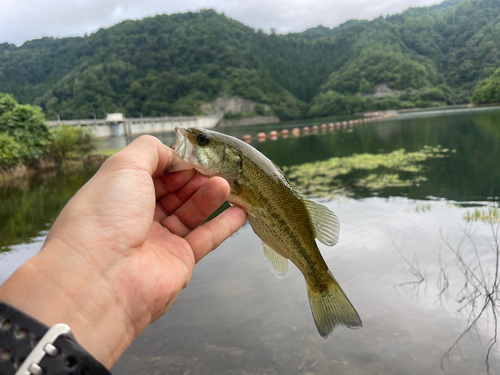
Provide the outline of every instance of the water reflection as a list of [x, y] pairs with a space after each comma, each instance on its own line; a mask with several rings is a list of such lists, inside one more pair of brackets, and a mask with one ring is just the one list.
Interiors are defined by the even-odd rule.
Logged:
[[0, 186], [0, 253], [9, 250], [12, 245], [29, 242], [43, 231], [48, 230], [59, 213], [66, 203], [76, 192], [96, 171], [98, 167], [93, 167], [73, 172], [51, 172], [38, 175], [28, 179], [5, 185]]
[[[406, 238], [404, 252], [418, 255], [420, 264], [427, 278], [434, 281], [439, 274], [434, 252], [439, 236], [439, 226], [452, 237], [458, 235], [464, 209], [450, 206], [448, 202], [433, 202], [433, 208], [423, 213], [410, 210], [419, 203], [405, 198], [370, 198], [359, 200], [348, 198], [342, 202], [334, 201], [326, 203], [343, 220], [339, 245], [334, 248], [320, 246], [326, 261], [363, 318], [364, 328], [354, 331], [339, 327], [327, 341], [317, 337], [310, 314], [302, 275], [293, 267], [285, 280], [276, 279], [269, 270], [261, 250], [260, 242], [248, 226], [201, 263], [189, 288], [182, 293], [178, 302], [170, 312], [147, 330], [116, 365], [113, 371], [129, 374], [167, 373], [178, 374], [241, 374], [475, 374], [484, 373], [484, 348], [469, 338], [460, 345], [467, 361], [454, 351], [442, 372], [440, 368], [441, 357], [461, 333], [465, 322], [456, 316], [455, 305], [440, 305], [436, 296], [440, 293], [434, 282], [429, 282], [424, 292], [412, 298], [406, 294], [394, 290], [394, 285], [410, 280], [411, 276], [391, 245], [391, 239], [398, 233]], [[491, 361], [496, 365], [499, 359], [496, 351]], [[489, 336], [482, 334], [481, 338], [486, 341]], [[217, 277], [213, 277], [213, 270], [217, 270]]]

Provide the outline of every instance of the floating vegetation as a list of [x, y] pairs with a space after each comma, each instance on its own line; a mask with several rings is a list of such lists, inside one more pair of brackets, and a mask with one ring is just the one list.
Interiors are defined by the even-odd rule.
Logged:
[[428, 204], [418, 203], [416, 206], [404, 212], [412, 212], [421, 213], [431, 211], [433, 206], [431, 205], [433, 204]]
[[464, 219], [468, 222], [473, 222], [496, 223], [500, 223], [500, 219], [498, 207], [494, 206], [487, 209], [482, 208], [480, 209], [476, 208], [473, 212], [469, 211], [464, 215]]
[[426, 177], [422, 175], [425, 167], [422, 163], [429, 159], [444, 158], [451, 150], [439, 146], [435, 147], [425, 146], [422, 150], [415, 152], [407, 152], [403, 149], [383, 154], [357, 154], [348, 157], [336, 158], [284, 168], [285, 172], [289, 178], [304, 194], [319, 197], [330, 197], [341, 192], [348, 192], [352, 190], [351, 186], [375, 190], [379, 190], [387, 188], [392, 188], [418, 186], [423, 182], [427, 181]]
[[410, 179], [402, 180], [398, 174], [370, 174], [368, 177], [360, 179], [357, 185], [373, 190], [379, 190], [384, 188], [393, 187], [400, 187], [419, 186], [419, 183], [427, 180], [424, 176], [419, 176], [415, 178]]

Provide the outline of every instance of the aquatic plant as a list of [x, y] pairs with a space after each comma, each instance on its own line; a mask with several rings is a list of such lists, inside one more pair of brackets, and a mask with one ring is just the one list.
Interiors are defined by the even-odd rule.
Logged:
[[416, 206], [406, 211], [407, 212], [412, 212], [421, 213], [429, 211], [431, 211], [433, 207], [432, 204], [428, 204], [418, 203]]
[[464, 215], [464, 219], [469, 222], [500, 223], [499, 209], [495, 206], [488, 209], [480, 208], [482, 209], [476, 208], [473, 212], [469, 211]]
[[398, 174], [371, 174], [365, 178], [359, 179], [358, 185], [373, 190], [378, 190], [389, 187], [398, 187], [419, 186], [419, 182], [423, 182], [428, 180], [424, 176], [419, 176], [410, 179], [402, 180]]
[[[421, 150], [414, 152], [407, 152], [403, 149], [396, 150], [390, 153], [382, 154], [357, 154], [347, 157], [337, 157], [322, 161], [284, 168], [285, 172], [290, 180], [306, 195], [320, 197], [331, 197], [342, 191], [348, 193], [352, 190], [352, 186], [364, 188], [371, 190], [379, 190], [387, 188], [418, 186], [423, 182], [427, 181], [426, 177], [421, 174], [426, 169], [422, 163], [429, 159], [444, 158], [451, 150], [438, 146], [434, 147], [425, 146]], [[346, 183], [346, 179], [350, 179], [350, 183]]]

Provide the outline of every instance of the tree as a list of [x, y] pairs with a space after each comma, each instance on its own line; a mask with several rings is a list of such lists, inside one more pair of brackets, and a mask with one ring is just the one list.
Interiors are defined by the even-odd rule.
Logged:
[[[28, 105], [19, 105], [17, 101], [9, 94], [0, 93], [0, 133], [9, 137], [10, 139], [4, 138], [3, 142], [10, 144], [9, 148], [16, 150], [15, 154], [22, 159], [30, 161], [37, 160], [41, 158], [50, 139], [50, 133], [48, 128], [45, 124], [45, 117], [41, 108]], [[12, 139], [17, 145], [12, 144]]]
[[480, 82], [474, 91], [473, 96], [472, 94], [471, 102], [478, 104], [491, 103], [500, 103], [500, 67], [487, 79]]

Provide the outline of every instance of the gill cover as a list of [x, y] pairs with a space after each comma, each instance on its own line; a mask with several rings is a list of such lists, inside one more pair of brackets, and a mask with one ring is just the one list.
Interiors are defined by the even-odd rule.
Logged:
[[182, 128], [176, 127], [176, 156], [184, 161], [188, 167], [193, 167], [201, 173], [210, 176], [220, 176], [231, 182], [235, 180], [240, 176], [242, 167], [242, 162], [239, 151], [229, 144], [224, 135], [204, 129], [196, 128]]

